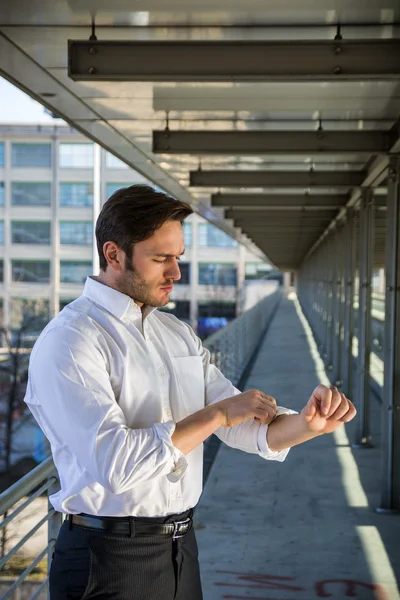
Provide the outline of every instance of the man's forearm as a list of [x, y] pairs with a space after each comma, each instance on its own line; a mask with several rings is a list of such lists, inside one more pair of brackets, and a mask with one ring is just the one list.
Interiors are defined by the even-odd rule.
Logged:
[[277, 417], [269, 424], [267, 432], [267, 441], [268, 445], [272, 451], [280, 451], [302, 443], [314, 438], [321, 434], [310, 431], [301, 414], [294, 415], [282, 415]]
[[217, 406], [210, 405], [205, 408], [187, 417], [176, 424], [176, 428], [171, 438], [174, 445], [177, 448], [185, 455], [198, 446], [221, 426], [222, 422], [222, 417], [221, 412]]

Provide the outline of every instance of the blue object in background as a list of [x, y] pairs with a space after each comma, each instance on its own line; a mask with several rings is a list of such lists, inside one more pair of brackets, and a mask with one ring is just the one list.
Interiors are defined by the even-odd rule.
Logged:
[[220, 329], [227, 326], [229, 320], [225, 317], [199, 317], [198, 319], [197, 334], [202, 338], [207, 337], [211, 335]]
[[38, 425], [36, 428], [34, 442], [33, 457], [37, 463], [40, 463], [46, 459], [48, 455], [48, 442], [42, 431]]

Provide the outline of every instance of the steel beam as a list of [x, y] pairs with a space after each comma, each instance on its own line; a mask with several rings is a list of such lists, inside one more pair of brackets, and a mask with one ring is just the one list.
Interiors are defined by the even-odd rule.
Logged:
[[234, 187], [253, 188], [268, 187], [275, 188], [279, 187], [288, 188], [308, 188], [312, 187], [327, 188], [348, 188], [360, 186], [365, 178], [365, 171], [296, 171], [240, 170], [199, 170], [190, 172], [190, 186], [199, 187]]
[[230, 219], [237, 219], [249, 221], [255, 221], [259, 223], [262, 219], [268, 220], [270, 222], [277, 220], [282, 220], [286, 223], [324, 224], [332, 219], [332, 216], [324, 210], [318, 213], [312, 212], [306, 214], [302, 214], [297, 211], [293, 215], [282, 213], [279, 208], [277, 211], [269, 212], [262, 209], [257, 209], [248, 211], [236, 209], [225, 210], [225, 218]]
[[358, 380], [356, 405], [358, 413], [355, 447], [371, 447], [370, 404], [371, 385], [370, 374], [371, 332], [372, 290], [372, 277], [374, 246], [374, 219], [373, 190], [368, 188], [363, 191], [363, 196], [360, 214], [359, 247], [359, 298], [358, 321], [358, 347], [357, 370]]
[[397, 156], [390, 159], [389, 168], [389, 179], [387, 205], [386, 278], [385, 315], [384, 357], [384, 385], [382, 427], [382, 481], [380, 511], [400, 510], [400, 158]]
[[400, 74], [400, 41], [396, 39], [377, 39], [369, 40], [253, 41], [233, 40], [213, 41], [143, 41], [129, 40], [104, 41], [68, 40], [68, 76], [76, 81], [203, 81], [282, 81], [315, 80], [330, 81], [372, 78], [397, 78]]
[[153, 131], [153, 139], [152, 152], [158, 154], [230, 155], [290, 154], [288, 155], [321, 153], [334, 154], [386, 154], [391, 146], [391, 138], [388, 131], [363, 131], [359, 130], [351, 131], [248, 131], [172, 131], [168, 129], [163, 131]]
[[341, 207], [346, 203], [347, 195], [313, 195], [309, 194], [305, 195], [288, 194], [220, 194], [212, 194], [211, 199], [212, 206], [223, 207], [244, 207], [255, 206], [268, 208], [273, 206], [277, 206], [281, 209], [286, 209], [287, 207], [300, 208], [304, 207], [310, 210], [316, 207], [323, 209], [327, 209]]

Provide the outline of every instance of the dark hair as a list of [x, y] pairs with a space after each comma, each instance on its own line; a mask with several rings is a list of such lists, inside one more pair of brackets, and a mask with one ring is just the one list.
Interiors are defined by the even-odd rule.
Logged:
[[117, 190], [104, 204], [97, 220], [95, 232], [100, 263], [100, 268], [105, 271], [107, 267], [107, 262], [103, 252], [103, 246], [107, 241], [111, 241], [118, 245], [125, 253], [131, 259], [134, 244], [149, 238], [167, 221], [182, 221], [194, 212], [189, 205], [173, 198], [162, 192], [158, 191], [147, 185], [136, 184], [129, 187]]

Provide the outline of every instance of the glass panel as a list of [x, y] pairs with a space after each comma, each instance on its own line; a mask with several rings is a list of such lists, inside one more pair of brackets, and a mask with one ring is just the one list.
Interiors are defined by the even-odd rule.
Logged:
[[24, 345], [25, 347], [30, 340], [25, 337], [26, 333], [33, 333], [36, 335], [31, 339], [31, 346], [42, 330], [50, 319], [49, 308], [49, 299], [35, 299], [11, 298], [10, 309], [11, 307], [10, 322], [12, 328], [17, 329], [24, 328]]
[[12, 260], [12, 282], [19, 282], [42, 283], [49, 283], [50, 279], [50, 261], [39, 261], [17, 260]]
[[12, 143], [12, 167], [51, 167], [51, 144], [31, 143]]
[[106, 152], [106, 165], [108, 168], [129, 169], [129, 166], [118, 158], [112, 154], [108, 152]]
[[59, 307], [60, 312], [62, 310], [69, 304], [75, 300], [75, 298], [60, 298], [59, 305], [60, 309]]
[[4, 244], [4, 221], [0, 221], [0, 244]]
[[12, 243], [17, 244], [44, 244], [49, 245], [51, 240], [51, 234], [50, 229], [51, 225], [50, 222], [38, 221], [14, 221], [11, 223], [12, 235]]
[[177, 318], [188, 322], [190, 318], [190, 301], [183, 300], [179, 301], [172, 301], [167, 304], [159, 309], [160, 310], [175, 315]]
[[184, 243], [186, 248], [187, 247], [191, 247], [192, 245], [192, 223], [183, 223]]
[[2, 142], [0, 142], [0, 166], [3, 167], [4, 165], [4, 143]]
[[92, 262], [86, 261], [60, 261], [60, 281], [63, 283], [85, 283], [87, 276], [92, 275]]
[[238, 242], [216, 227], [210, 224], [206, 223], [207, 224], [199, 224], [199, 246], [204, 247], [237, 247]]
[[41, 206], [49, 206], [51, 203], [51, 184], [48, 182], [12, 182], [12, 205]]
[[93, 168], [93, 143], [61, 143], [59, 149], [59, 164], [60, 168]]
[[235, 266], [230, 264], [216, 263], [199, 263], [199, 285], [204, 285], [237, 286], [237, 270]]
[[60, 183], [60, 206], [93, 206], [93, 184], [89, 183]]
[[190, 263], [179, 263], [179, 266], [181, 274], [181, 279], [175, 282], [178, 284], [189, 284], [190, 282]]
[[122, 188], [128, 187], [130, 185], [127, 183], [107, 183], [106, 188], [106, 195], [107, 199], [116, 191]]
[[76, 221], [77, 222], [67, 221], [60, 221], [60, 244], [87, 245], [91, 245], [93, 240], [93, 227], [92, 222]]
[[3, 206], [4, 204], [4, 182], [0, 182], [0, 206]]

